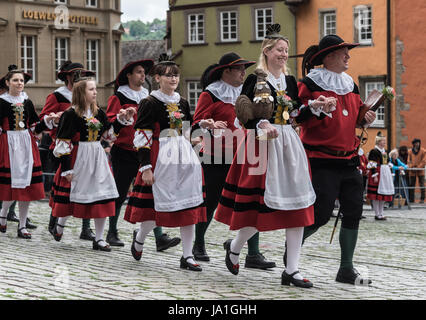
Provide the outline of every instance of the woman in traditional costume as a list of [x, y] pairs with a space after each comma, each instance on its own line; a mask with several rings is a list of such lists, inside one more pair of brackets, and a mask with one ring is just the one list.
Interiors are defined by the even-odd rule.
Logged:
[[53, 154], [60, 159], [60, 166], [53, 180], [57, 187], [54, 191], [51, 201], [53, 217], [59, 217], [53, 231], [53, 236], [56, 241], [61, 240], [67, 219], [71, 216], [86, 219], [94, 219], [96, 234], [93, 244], [93, 250], [111, 251], [110, 247], [103, 239], [106, 218], [115, 214], [115, 200], [118, 196], [116, 185], [104, 150], [100, 142], [101, 139], [113, 139], [125, 125], [131, 125], [133, 115], [121, 109], [116, 121], [110, 123], [105, 113], [96, 105], [96, 81], [92, 78], [78, 78], [80, 74], [76, 73], [76, 79], [74, 83], [71, 107], [62, 114], [58, 128]]
[[30, 202], [44, 198], [44, 192], [42, 170], [39, 152], [34, 134], [39, 134], [50, 126], [54, 116], [47, 116], [44, 121], [40, 121], [33, 104], [24, 91], [24, 84], [31, 79], [30, 75], [19, 70], [15, 65], [11, 65], [5, 78], [5, 84], [8, 90], [0, 96], [0, 201], [3, 201], [0, 216], [0, 232], [5, 233], [7, 229], [7, 213], [10, 206], [14, 201], [18, 201], [19, 213], [18, 238], [30, 239], [31, 235], [26, 228], [26, 224]]
[[131, 249], [131, 253], [136, 260], [140, 260], [142, 255], [143, 247], [146, 237], [156, 226], [171, 227], [179, 227], [182, 241], [183, 254], [180, 260], [180, 267], [194, 271], [202, 271], [201, 267], [195, 262], [191, 253], [195, 227], [197, 223], [206, 221], [206, 209], [204, 204], [203, 181], [203, 174], [201, 165], [197, 156], [193, 149], [184, 129], [190, 130], [190, 126], [182, 126], [184, 121], [193, 122], [188, 102], [175, 91], [179, 83], [179, 67], [172, 61], [163, 60], [155, 66], [153, 72], [155, 81], [159, 84], [159, 89], [152, 91], [150, 95], [141, 102], [135, 127], [136, 131], [134, 141], [134, 145], [138, 152], [140, 166], [128, 204], [125, 214], [125, 220], [132, 223], [140, 223], [140, 228], [134, 239]]
[[[265, 99], [272, 102], [273, 110], [271, 116], [248, 118], [248, 121], [242, 120], [244, 126], [248, 129], [245, 143], [239, 146], [244, 149], [244, 160], [240, 161], [235, 157], [228, 174], [220, 202], [216, 212], [215, 219], [230, 226], [230, 230], [238, 230], [237, 237], [226, 241], [223, 246], [226, 251], [225, 261], [228, 270], [235, 275], [239, 272], [239, 254], [244, 245], [256, 232], [286, 229], [287, 265], [282, 274], [282, 285], [293, 285], [301, 287], [312, 287], [312, 283], [301, 276], [298, 269], [304, 227], [313, 224], [313, 205], [316, 197], [311, 183], [308, 164], [304, 148], [293, 126], [299, 114], [298, 88], [295, 78], [286, 74], [289, 42], [287, 38], [279, 34], [280, 25], [269, 26], [263, 45], [258, 67], [267, 75], [265, 80], [258, 82], [258, 76], [252, 74], [247, 77], [242, 89], [242, 95], [246, 96], [249, 104]], [[256, 89], [264, 93], [259, 96], [255, 96]], [[236, 104], [238, 116], [239, 100]], [[258, 162], [253, 161], [257, 157]]]

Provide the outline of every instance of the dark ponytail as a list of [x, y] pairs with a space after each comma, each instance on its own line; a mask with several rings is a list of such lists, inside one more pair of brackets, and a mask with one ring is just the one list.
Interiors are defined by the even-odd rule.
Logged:
[[8, 72], [5, 78], [5, 80], [9, 81], [12, 77], [14, 74], [18, 74], [19, 73], [23, 75], [25, 79], [25, 77], [24, 73], [21, 69], [20, 71], [17, 66], [13, 64], [8, 66]]
[[319, 46], [317, 45], [313, 45], [306, 49], [306, 50], [304, 54], [303, 53], [302, 68], [302, 75], [304, 78], [306, 74], [309, 73], [310, 70], [314, 68], [315, 65], [310, 61], [313, 55], [317, 53], [319, 50]]

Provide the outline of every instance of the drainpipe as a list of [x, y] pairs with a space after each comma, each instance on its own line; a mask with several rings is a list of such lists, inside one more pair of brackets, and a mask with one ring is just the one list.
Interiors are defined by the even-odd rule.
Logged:
[[[392, 33], [391, 26], [391, 0], [387, 0], [387, 8], [386, 6], [387, 14], [387, 74], [386, 85], [392, 86], [392, 71], [391, 66], [392, 68], [391, 56], [392, 52], [391, 51], [391, 31]], [[391, 150], [391, 140], [393, 130], [392, 125], [391, 118], [392, 120], [392, 114], [391, 112], [387, 112], [388, 115], [387, 120], [388, 134], [387, 136], [391, 138], [389, 139], [388, 137], [387, 142], [388, 146], [388, 150]], [[391, 106], [392, 102], [388, 102], [388, 111], [391, 111]]]

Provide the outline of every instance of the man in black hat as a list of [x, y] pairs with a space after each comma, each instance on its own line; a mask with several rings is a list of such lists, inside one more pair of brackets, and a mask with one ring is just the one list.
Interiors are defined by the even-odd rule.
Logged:
[[[225, 124], [232, 132], [241, 128], [235, 114], [235, 103], [241, 91], [245, 76], [245, 69], [253, 65], [256, 61], [249, 61], [242, 58], [237, 53], [231, 52], [222, 56], [217, 64], [210, 65], [204, 72], [201, 79], [203, 90], [199, 98], [193, 119], [193, 129], [197, 129], [207, 119], [213, 119], [216, 124], [210, 123], [210, 129], [214, 129], [217, 123]], [[212, 130], [212, 142], [210, 146], [203, 142], [200, 154], [204, 159], [208, 158], [209, 161], [203, 161], [202, 165], [204, 174], [206, 191], [207, 221], [196, 225], [196, 237], [193, 248], [193, 253], [196, 260], [209, 261], [210, 259], [205, 249], [204, 237], [220, 198], [230, 166], [226, 159], [232, 160], [237, 148], [237, 139], [224, 139], [224, 137], [213, 138], [214, 131]], [[267, 261], [259, 250], [259, 233], [256, 233], [248, 242], [248, 252], [245, 263], [246, 268], [268, 269], [276, 266], [275, 262]], [[222, 150], [221, 155], [214, 155], [218, 148]], [[226, 158], [227, 152], [232, 156]], [[231, 141], [231, 146], [225, 143]]]
[[[358, 284], [371, 284], [371, 280], [363, 279], [353, 266], [353, 256], [357, 242], [359, 223], [362, 214], [363, 196], [363, 183], [362, 176], [357, 169], [359, 165], [358, 149], [359, 139], [356, 135], [357, 119], [360, 108], [363, 104], [360, 98], [358, 88], [351, 77], [346, 72], [350, 58], [349, 51], [359, 44], [347, 43], [336, 35], [326, 35], [320, 42], [318, 46], [312, 46], [305, 51], [303, 62], [303, 75], [308, 72], [299, 85], [299, 96], [306, 107], [301, 109], [301, 139], [305, 147], [310, 163], [312, 174], [312, 182], [317, 198], [314, 206], [315, 224], [304, 228], [304, 240], [314, 233], [329, 221], [334, 208], [335, 198], [339, 199], [342, 216], [342, 226], [340, 230], [339, 240], [341, 249], [341, 259], [336, 281], [345, 283]], [[320, 96], [325, 97], [326, 104], [322, 107], [316, 109], [310, 102]], [[364, 117], [368, 126], [375, 120], [375, 113], [369, 110]], [[313, 68], [323, 64], [323, 68]]]
[[[59, 80], [64, 81], [65, 85], [58, 88], [52, 93], [47, 96], [45, 104], [40, 114], [40, 119], [43, 120], [45, 116], [55, 113], [57, 116], [57, 120], [52, 123], [53, 128], [49, 133], [52, 139], [52, 142], [49, 148], [49, 153], [48, 157], [51, 162], [51, 168], [53, 173], [59, 168], [59, 160], [53, 155], [53, 151], [55, 144], [56, 133], [60, 115], [71, 106], [72, 99], [73, 79], [76, 72], [80, 73], [83, 76], [95, 76], [94, 72], [85, 69], [82, 64], [70, 61], [66, 61], [60, 68], [57, 77]], [[80, 239], [87, 240], [92, 240], [96, 238], [90, 227], [90, 219], [83, 219]], [[57, 219], [51, 215], [48, 228], [49, 232], [53, 234], [53, 230]]]
[[415, 170], [409, 170], [409, 186], [411, 187], [409, 190], [409, 201], [414, 204], [415, 200], [415, 192], [416, 180], [418, 179], [421, 194], [420, 203], [424, 203], [425, 197], [424, 181], [425, 171], [420, 169], [424, 169], [426, 164], [426, 153], [425, 149], [421, 147], [421, 139], [415, 138], [412, 142], [412, 148], [408, 152], [408, 163], [409, 167]]
[[[121, 128], [119, 135], [113, 145], [110, 152], [114, 177], [119, 194], [119, 198], [116, 201], [116, 209], [115, 216], [109, 218], [109, 228], [106, 240], [111, 246], [125, 246], [118, 236], [117, 223], [122, 205], [126, 199], [132, 181], [136, 176], [139, 168], [139, 164], [137, 152], [133, 147], [133, 142], [135, 131], [132, 125]], [[129, 62], [119, 73], [115, 81], [115, 93], [108, 99], [107, 115], [110, 121], [114, 121], [122, 108], [133, 114], [133, 123], [137, 119], [137, 110], [140, 102], [150, 94], [143, 86], [146, 74], [150, 71], [154, 63], [152, 59]], [[167, 234], [163, 234], [161, 226], [154, 229], [156, 240], [157, 251], [163, 251], [180, 243], [180, 238], [170, 238]]]

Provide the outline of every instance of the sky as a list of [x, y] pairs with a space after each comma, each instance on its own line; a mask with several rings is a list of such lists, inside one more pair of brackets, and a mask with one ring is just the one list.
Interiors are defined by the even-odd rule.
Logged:
[[166, 20], [166, 12], [168, 9], [168, 0], [121, 0], [121, 10], [123, 13], [121, 17], [121, 22], [126, 22], [130, 20], [140, 20], [143, 22], [152, 22], [156, 18], [162, 20]]

